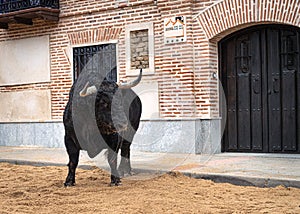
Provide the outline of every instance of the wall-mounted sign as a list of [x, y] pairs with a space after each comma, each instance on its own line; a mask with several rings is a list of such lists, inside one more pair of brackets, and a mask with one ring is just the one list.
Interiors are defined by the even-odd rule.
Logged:
[[118, 7], [122, 5], [127, 5], [128, 4], [128, 0], [116, 0], [115, 3], [115, 7]]
[[165, 44], [177, 43], [186, 41], [186, 17], [184, 16], [175, 16], [177, 17], [165, 18], [164, 21], [164, 36]]

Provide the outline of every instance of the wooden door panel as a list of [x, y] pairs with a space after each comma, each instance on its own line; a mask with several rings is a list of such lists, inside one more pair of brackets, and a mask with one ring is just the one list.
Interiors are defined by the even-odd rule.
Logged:
[[[297, 144], [297, 150], [300, 154], [300, 72], [298, 69], [296, 76], [296, 80], [297, 88], [296, 86], [297, 96], [297, 124], [296, 128], [297, 138], [296, 146]], [[298, 68], [300, 67], [299, 64], [300, 60], [300, 56], [298, 54]], [[298, 39], [298, 50], [300, 50], [300, 46], [299, 42], [300, 42]]]
[[238, 73], [238, 79], [237, 77], [238, 85], [238, 109], [237, 113], [238, 121], [238, 137], [239, 149], [250, 149], [251, 141], [250, 126], [251, 128], [250, 109], [250, 83], [249, 85], [250, 79], [249, 74], [244, 74]]
[[267, 81], [268, 107], [268, 120], [269, 124], [268, 128], [269, 138], [269, 142], [272, 142], [269, 148], [272, 151], [281, 151], [281, 142], [282, 136], [281, 129], [282, 131], [281, 110], [281, 94], [280, 87], [281, 89], [280, 72], [280, 64], [277, 62], [280, 62], [280, 54], [279, 35], [277, 29], [268, 29], [267, 32], [267, 46], [266, 44], [267, 52], [267, 63], [268, 61]]
[[262, 128], [263, 120], [263, 116], [262, 111], [263, 113], [262, 98], [262, 75], [261, 71], [262, 67], [262, 58], [260, 50], [261, 37], [259, 31], [256, 31], [251, 34], [251, 43], [252, 43], [250, 52], [251, 54], [251, 117], [251, 121], [252, 148], [253, 151], [263, 151], [263, 126]]
[[295, 100], [296, 102], [295, 79], [295, 72], [283, 72], [282, 83], [282, 126], [283, 134], [282, 132], [283, 139], [282, 139], [284, 143], [282, 149], [286, 151], [291, 151], [296, 150], [296, 147], [295, 147], [297, 139], [296, 128], [296, 105]]
[[282, 126], [283, 134], [282, 132], [283, 150], [286, 151], [295, 151], [297, 143], [297, 116], [296, 112], [297, 108], [297, 80], [296, 76], [297, 72], [297, 33], [290, 31], [281, 31], [281, 69], [282, 75], [281, 79], [282, 83]]
[[298, 35], [296, 39], [296, 43], [295, 45], [297, 48], [297, 52], [298, 52], [295, 57], [296, 59], [297, 64], [296, 65], [297, 70], [296, 75], [296, 81], [295, 79], [296, 85], [297, 103], [297, 124], [296, 128], [297, 138], [296, 146], [297, 148], [297, 152], [300, 153], [300, 33], [298, 30]]
[[251, 128], [250, 101], [251, 96], [250, 65], [250, 46], [251, 44], [248, 35], [237, 38], [235, 52], [235, 56], [237, 76], [237, 100], [236, 98], [237, 105], [238, 141], [238, 149], [243, 150], [249, 150], [251, 147], [251, 131], [250, 126]]
[[236, 70], [234, 58], [234, 51], [231, 51], [235, 49], [234, 42], [235, 41], [232, 41], [227, 43], [226, 54], [222, 57], [226, 58], [226, 66], [224, 66], [224, 70], [225, 70], [227, 74], [226, 83], [225, 81], [226, 86], [229, 96], [227, 96], [228, 115], [227, 120], [227, 126], [231, 131], [226, 133], [227, 141], [231, 143], [226, 146], [230, 150], [234, 150], [238, 149], [237, 136], [237, 127], [236, 106], [236, 92], [237, 94], [236, 87]]

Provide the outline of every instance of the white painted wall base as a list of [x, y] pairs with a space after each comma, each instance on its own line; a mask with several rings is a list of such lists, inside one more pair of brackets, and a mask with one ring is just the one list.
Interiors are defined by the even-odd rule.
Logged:
[[[213, 153], [221, 153], [221, 137], [220, 120], [204, 120], [197, 119], [193, 120], [162, 120], [142, 121], [134, 139], [131, 150], [153, 152], [180, 153], [214, 154]], [[64, 128], [62, 122], [50, 122], [46, 123], [0, 123], [0, 133], [1, 137], [0, 142], [0, 146], [32, 146], [52, 148], [55, 147], [64, 147]]]

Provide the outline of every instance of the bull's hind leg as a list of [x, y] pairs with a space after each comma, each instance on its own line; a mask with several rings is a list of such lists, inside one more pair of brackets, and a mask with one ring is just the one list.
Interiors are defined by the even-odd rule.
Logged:
[[79, 150], [71, 137], [65, 136], [65, 144], [67, 152], [69, 157], [68, 170], [68, 174], [66, 178], [66, 180], [64, 184], [66, 186], [74, 186], [75, 184], [75, 172], [78, 164], [79, 158]]
[[125, 140], [124, 140], [121, 147], [121, 161], [118, 169], [121, 177], [124, 177], [126, 174], [131, 175], [132, 175], [132, 170], [130, 160], [130, 147], [131, 143]]
[[108, 151], [108, 162], [110, 166], [111, 170], [111, 186], [116, 186], [121, 185], [121, 182], [119, 174], [117, 168], [117, 156], [120, 146], [120, 139], [117, 133], [113, 135], [109, 136], [109, 147], [110, 147]]
[[117, 153], [114, 151], [110, 149], [109, 148], [108, 155], [108, 162], [110, 166], [111, 170], [111, 184], [109, 185], [113, 186], [117, 186], [121, 184], [121, 182], [119, 174], [117, 168]]

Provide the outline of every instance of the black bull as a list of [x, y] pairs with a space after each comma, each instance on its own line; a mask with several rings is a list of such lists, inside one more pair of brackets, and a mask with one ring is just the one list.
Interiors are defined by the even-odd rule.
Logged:
[[[112, 81], [106, 79], [99, 81], [99, 78], [93, 78], [91, 73], [86, 74], [90, 76], [83, 76], [80, 81], [77, 80], [73, 85], [70, 91], [69, 100], [65, 108], [63, 119], [65, 130], [65, 144], [69, 159], [68, 166], [69, 170], [64, 186], [71, 186], [75, 184], [75, 173], [78, 163], [80, 150], [86, 150], [91, 158], [95, 157], [98, 154], [104, 149], [108, 149], [108, 160], [111, 170], [111, 185], [120, 185], [120, 177], [126, 173], [131, 174], [130, 153], [130, 146], [134, 136], [139, 126], [142, 109], [142, 105], [138, 96], [131, 88], [140, 82], [142, 75], [142, 69], [138, 78], [134, 81], [127, 84], [119, 85]], [[121, 162], [117, 170], [117, 155], [120, 148], [121, 150]], [[86, 81], [88, 78], [89, 82]]]

